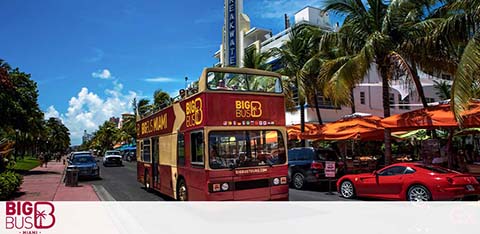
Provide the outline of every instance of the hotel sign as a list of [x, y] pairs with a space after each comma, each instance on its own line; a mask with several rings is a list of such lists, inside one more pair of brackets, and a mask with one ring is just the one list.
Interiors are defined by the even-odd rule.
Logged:
[[227, 2], [226, 13], [226, 39], [227, 61], [227, 65], [230, 66], [237, 66], [237, 0], [226, 0]]

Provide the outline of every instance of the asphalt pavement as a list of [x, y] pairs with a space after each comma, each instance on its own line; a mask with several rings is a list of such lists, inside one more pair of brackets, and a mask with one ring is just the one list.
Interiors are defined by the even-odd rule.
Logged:
[[[96, 180], [82, 181], [82, 183], [87, 183], [92, 184], [94, 189], [101, 200], [108, 201], [172, 201], [173, 199], [156, 192], [147, 192], [143, 187], [136, 179], [136, 162], [124, 162], [124, 167], [104, 167], [99, 161], [101, 180]], [[328, 193], [328, 184], [324, 184], [320, 185], [310, 185], [304, 190], [300, 190], [290, 189], [290, 201], [349, 201], [341, 197], [335, 191], [333, 195], [326, 194]]]
[[136, 181], [137, 176], [136, 169], [137, 169], [136, 162], [124, 162], [124, 167], [112, 167], [114, 166], [105, 167], [99, 161], [101, 179], [97, 180], [81, 181], [87, 183], [91, 183], [101, 200], [108, 201], [160, 201], [169, 200], [169, 198], [155, 192], [147, 192], [140, 183]]

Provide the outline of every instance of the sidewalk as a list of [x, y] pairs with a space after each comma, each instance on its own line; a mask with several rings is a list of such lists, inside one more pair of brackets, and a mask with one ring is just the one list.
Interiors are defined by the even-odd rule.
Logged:
[[24, 181], [20, 188], [19, 193], [20, 195], [13, 200], [30, 201], [100, 201], [91, 184], [81, 184], [77, 187], [66, 187], [62, 180], [65, 167], [62, 162], [49, 161], [48, 168], [42, 167], [37, 167], [28, 172], [24, 177]]

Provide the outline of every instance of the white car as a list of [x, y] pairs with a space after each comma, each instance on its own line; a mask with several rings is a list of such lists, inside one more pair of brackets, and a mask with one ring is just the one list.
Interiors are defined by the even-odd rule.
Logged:
[[120, 151], [114, 150], [107, 150], [103, 158], [103, 165], [106, 166], [114, 165], [117, 166], [123, 166], [122, 157], [120, 153]]

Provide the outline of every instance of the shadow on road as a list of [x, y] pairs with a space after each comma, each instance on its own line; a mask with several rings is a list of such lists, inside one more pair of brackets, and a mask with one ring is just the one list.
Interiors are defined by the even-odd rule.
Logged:
[[156, 195], [160, 197], [166, 201], [176, 201], [176, 200], [170, 197], [160, 193], [160, 192], [153, 190], [152, 189], [148, 190], [144, 187], [141, 187], [142, 190], [144, 190], [149, 193]]

